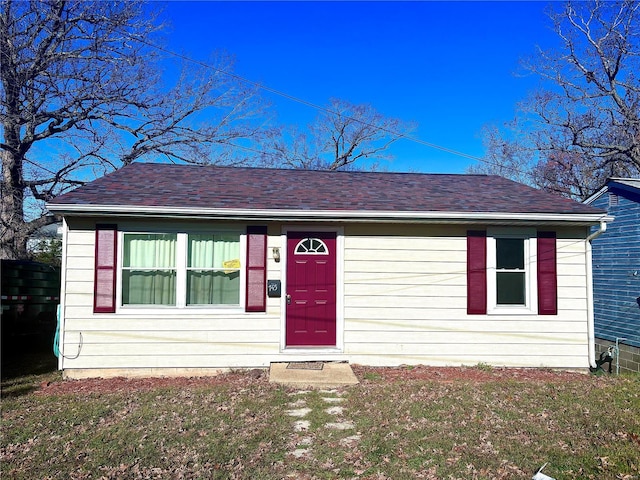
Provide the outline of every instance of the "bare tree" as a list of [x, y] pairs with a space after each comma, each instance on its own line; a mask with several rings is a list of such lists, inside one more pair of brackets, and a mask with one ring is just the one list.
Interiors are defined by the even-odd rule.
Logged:
[[378, 112], [370, 105], [355, 105], [345, 100], [331, 99], [328, 105], [321, 113], [313, 124], [308, 127], [308, 134], [293, 129], [275, 142], [268, 162], [290, 168], [328, 170], [334, 170], [354, 168], [357, 161], [363, 159], [379, 161], [390, 158], [387, 150], [390, 145], [409, 133], [414, 129], [414, 125], [394, 118], [387, 117]]
[[487, 173], [504, 177], [523, 183], [531, 183], [531, 172], [527, 168], [529, 160], [527, 148], [523, 145], [519, 137], [509, 141], [505, 139], [499, 129], [493, 125], [486, 125], [482, 131], [482, 138], [485, 154], [483, 163], [471, 165], [467, 168], [468, 173], [480, 174]]
[[[489, 140], [488, 156], [497, 158], [502, 167], [512, 162], [507, 156], [500, 157], [500, 148], [517, 153], [521, 159], [526, 159], [519, 169], [528, 171], [529, 181], [537, 186], [569, 196], [585, 198], [604, 182], [607, 176], [616, 175], [632, 176], [640, 174], [640, 55], [640, 4], [637, 0], [612, 1], [567, 2], [560, 11], [549, 14], [561, 46], [559, 50], [538, 50], [538, 54], [523, 66], [543, 80], [545, 87], [536, 91], [520, 105], [520, 114], [507, 130]], [[488, 171], [496, 171], [488, 161], [486, 166], [479, 168]]]
[[232, 67], [225, 58], [217, 59], [218, 69], [189, 65], [172, 87], [165, 86], [159, 61], [169, 62], [151, 43], [162, 27], [148, 5], [136, 2], [69, 1], [55, 0], [25, 2], [6, 0], [0, 3], [0, 110], [2, 171], [0, 225], [0, 257], [21, 259], [26, 253], [26, 238], [39, 228], [56, 220], [42, 209], [43, 202], [88, 180], [147, 156], [178, 162], [210, 163], [214, 151], [216, 160], [228, 163], [242, 161], [228, 147], [262, 133], [257, 118], [261, 107], [255, 90], [223, 72]]

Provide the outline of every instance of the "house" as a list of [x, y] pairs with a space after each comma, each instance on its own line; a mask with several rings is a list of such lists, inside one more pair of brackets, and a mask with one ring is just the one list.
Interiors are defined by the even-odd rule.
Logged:
[[56, 242], [60, 242], [62, 239], [62, 227], [61, 223], [53, 223], [55, 224], [46, 225], [40, 228], [29, 237], [27, 241], [27, 249], [29, 253], [36, 254], [51, 248]]
[[594, 363], [590, 257], [590, 227], [606, 225], [607, 211], [545, 193], [497, 176], [315, 171], [135, 163], [54, 199], [47, 207], [64, 218], [60, 368], [70, 378], [117, 375], [201, 375], [228, 368], [267, 367], [272, 362], [339, 361], [378, 366], [421, 364], [434, 366], [487, 364], [518, 367], [551, 367], [585, 369]]
[[596, 351], [601, 352], [618, 343], [620, 370], [640, 371], [640, 179], [620, 178], [610, 178], [603, 187], [584, 202], [606, 211], [616, 219], [599, 238], [593, 242], [594, 309], [595, 325]]

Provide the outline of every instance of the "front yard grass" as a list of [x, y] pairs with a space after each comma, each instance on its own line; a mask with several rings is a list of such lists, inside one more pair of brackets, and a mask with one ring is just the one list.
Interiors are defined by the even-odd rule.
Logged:
[[531, 478], [535, 469], [548, 462], [545, 472], [555, 478], [637, 479], [640, 472], [640, 444], [637, 436], [640, 429], [640, 383], [638, 377], [599, 380], [586, 376], [573, 382], [563, 383], [544, 383], [497, 381], [476, 384], [456, 382], [447, 385], [430, 383], [403, 385], [402, 394], [391, 386], [372, 388], [367, 394], [354, 396], [351, 403], [353, 415], [368, 434], [361, 447], [370, 464], [383, 465], [385, 474], [390, 478], [411, 478], [413, 472], [430, 472], [434, 478]]
[[[14, 378], [2, 384], [2, 429], [0, 439], [0, 477], [15, 479], [205, 478], [210, 479], [354, 478], [369, 479], [529, 479], [543, 463], [549, 463], [543, 472], [557, 479], [640, 479], [640, 376], [600, 377], [579, 374], [535, 381], [498, 378], [480, 382], [464, 380], [429, 380], [407, 377], [386, 382], [384, 374], [367, 374], [360, 385], [340, 390], [343, 419], [353, 423], [355, 428], [342, 431], [329, 430], [324, 424], [333, 421], [317, 392], [306, 393], [311, 424], [308, 432], [294, 433], [294, 419], [287, 414], [293, 390], [269, 384], [266, 379], [236, 372], [213, 382], [203, 381], [148, 383], [120, 381], [113, 390], [85, 388], [85, 381], [67, 382], [64, 389], [54, 389], [61, 381], [57, 374], [36, 375], [24, 379]], [[297, 458], [291, 453], [303, 435], [313, 439], [307, 455]]]

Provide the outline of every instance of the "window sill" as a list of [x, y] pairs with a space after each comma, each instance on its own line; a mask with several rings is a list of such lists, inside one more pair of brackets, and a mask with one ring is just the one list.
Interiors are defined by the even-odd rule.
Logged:
[[150, 307], [144, 306], [122, 306], [117, 309], [116, 315], [192, 315], [204, 314], [211, 315], [240, 314], [246, 314], [245, 309], [238, 306], [233, 306], [225, 307], [221, 306], [217, 307], [199, 306], [180, 307], [170, 306], [163, 307], [159, 306]]
[[537, 315], [538, 312], [526, 306], [505, 306], [503, 307], [494, 307], [487, 310], [487, 314], [495, 316], [506, 315]]

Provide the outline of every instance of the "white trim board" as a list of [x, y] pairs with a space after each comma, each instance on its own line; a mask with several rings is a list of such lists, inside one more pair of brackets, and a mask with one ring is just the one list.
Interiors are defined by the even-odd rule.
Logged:
[[[282, 294], [280, 304], [281, 308], [280, 331], [280, 353], [284, 354], [329, 353], [344, 353], [344, 231], [343, 227], [317, 225], [305, 226], [294, 226], [286, 225], [282, 227], [281, 240], [281, 290]], [[286, 325], [287, 259], [287, 234], [294, 231], [325, 232], [336, 232], [336, 346], [332, 347], [286, 348]]]
[[53, 212], [70, 215], [141, 216], [155, 215], [169, 217], [210, 218], [229, 220], [294, 221], [322, 221], [397, 222], [417, 223], [430, 222], [443, 223], [506, 222], [510, 224], [521, 224], [535, 222], [556, 222], [563, 223], [568, 222], [589, 225], [612, 219], [606, 214], [545, 213], [509, 212], [455, 212], [411, 211], [380, 211], [358, 210], [349, 211], [321, 210], [233, 209], [199, 209], [180, 207], [156, 206], [87, 205], [67, 205], [47, 204], [47, 208]]

